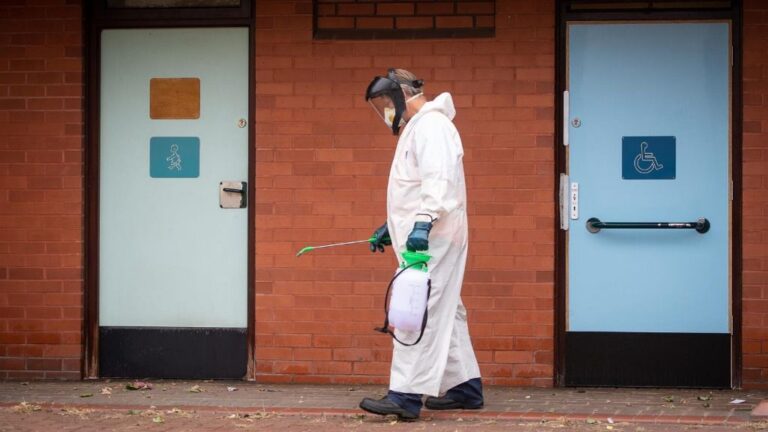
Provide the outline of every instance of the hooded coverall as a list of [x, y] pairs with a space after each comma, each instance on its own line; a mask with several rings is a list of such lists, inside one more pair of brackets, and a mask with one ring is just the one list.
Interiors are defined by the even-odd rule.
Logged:
[[[462, 142], [452, 121], [456, 113], [450, 93], [443, 93], [423, 106], [407, 123], [399, 139], [390, 171], [387, 198], [388, 226], [393, 248], [398, 257], [406, 250], [406, 242], [416, 220], [430, 220], [424, 214], [436, 220], [429, 236], [429, 266], [432, 282], [431, 294], [428, 303], [428, 321], [422, 341], [415, 346], [407, 347], [395, 342], [390, 377], [390, 391], [436, 396], [457, 385], [481, 376], [469, 336], [465, 309], [460, 298], [468, 247], [468, 231]], [[415, 340], [419, 333], [396, 331], [397, 337], [405, 341]]]

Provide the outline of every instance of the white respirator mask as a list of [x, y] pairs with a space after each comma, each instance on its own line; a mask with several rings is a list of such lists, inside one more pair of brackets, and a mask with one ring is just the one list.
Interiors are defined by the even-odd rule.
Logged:
[[[387, 126], [387, 127], [391, 129], [393, 125], [396, 112], [395, 108], [391, 107], [384, 108], [383, 118], [384, 122]], [[399, 127], [405, 126], [405, 121], [401, 118], [399, 123]]]
[[[388, 126], [386, 127], [392, 128], [394, 122], [395, 114], [396, 116], [396, 111], [394, 107], [385, 107], [383, 111], [383, 116], [384, 123]], [[419, 93], [405, 100], [406, 104], [412, 100], [423, 95]], [[407, 121], [401, 118], [399, 124], [399, 128], [405, 125]]]

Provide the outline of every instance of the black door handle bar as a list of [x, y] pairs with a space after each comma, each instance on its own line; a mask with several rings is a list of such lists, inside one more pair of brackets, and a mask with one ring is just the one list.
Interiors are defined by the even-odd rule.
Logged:
[[594, 217], [587, 220], [586, 224], [587, 230], [591, 233], [597, 233], [604, 229], [693, 229], [702, 234], [708, 232], [710, 228], [710, 222], [705, 218], [700, 218], [695, 222], [603, 222], [599, 219]]

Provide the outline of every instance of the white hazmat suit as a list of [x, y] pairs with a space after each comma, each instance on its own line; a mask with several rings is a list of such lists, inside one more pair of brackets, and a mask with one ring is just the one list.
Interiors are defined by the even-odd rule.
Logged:
[[[465, 310], [460, 297], [467, 255], [468, 233], [466, 206], [466, 190], [463, 166], [463, 148], [459, 134], [452, 121], [456, 113], [450, 93], [443, 93], [423, 106], [407, 123], [399, 139], [390, 171], [387, 198], [388, 226], [393, 248], [398, 257], [405, 251], [407, 238], [417, 220], [430, 220], [424, 214], [436, 220], [429, 235], [429, 266], [432, 282], [432, 289], [428, 304], [428, 320], [423, 339], [414, 346], [403, 346], [395, 341], [390, 378], [390, 391], [436, 396], [461, 383], [481, 376], [469, 335]], [[396, 330], [397, 337], [406, 342], [416, 340], [419, 332], [404, 332]]]

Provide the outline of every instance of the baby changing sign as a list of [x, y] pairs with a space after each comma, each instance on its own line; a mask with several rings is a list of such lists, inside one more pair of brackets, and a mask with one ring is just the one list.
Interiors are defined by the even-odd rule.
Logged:
[[150, 140], [150, 176], [153, 178], [195, 178], [199, 176], [200, 154], [200, 141], [198, 137], [152, 137]]
[[676, 136], [646, 136], [628, 137], [624, 136], [622, 140], [622, 178], [626, 180], [654, 180], [675, 179], [676, 173]]

